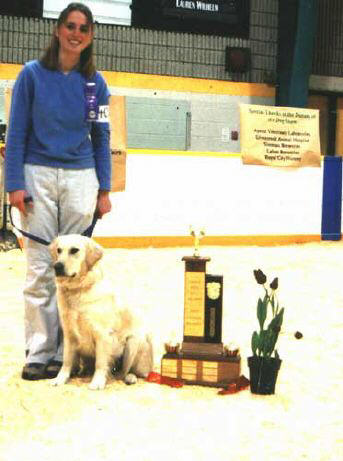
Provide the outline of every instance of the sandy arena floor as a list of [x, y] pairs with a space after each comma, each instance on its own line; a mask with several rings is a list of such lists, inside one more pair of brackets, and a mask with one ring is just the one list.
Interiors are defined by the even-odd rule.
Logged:
[[[112, 380], [104, 391], [87, 390], [86, 379], [74, 379], [64, 387], [52, 388], [48, 381], [30, 382], [21, 380], [20, 375], [24, 360], [22, 287], [25, 273], [25, 255], [17, 249], [0, 255], [0, 461], [108, 461], [190, 461], [228, 460], [239, 461], [338, 461], [343, 459], [342, 391], [343, 371], [343, 288], [343, 243], [326, 243], [264, 248], [260, 247], [202, 248], [201, 253], [211, 257], [207, 272], [224, 275], [224, 313], [223, 342], [236, 342], [241, 348], [243, 374], [249, 378], [246, 359], [250, 354], [250, 335], [257, 326], [256, 302], [261, 290], [253, 278], [253, 269], [261, 268], [270, 278], [279, 277], [279, 300], [286, 309], [283, 331], [278, 348], [282, 362], [275, 396], [256, 396], [246, 390], [234, 395], [218, 396], [218, 389], [192, 386], [177, 389], [141, 381], [133, 387]], [[183, 317], [183, 255], [191, 255], [191, 248], [174, 249], [106, 250], [105, 260], [113, 282], [113, 289], [121, 293], [124, 298], [144, 311], [154, 335], [155, 349], [155, 371], [159, 370], [164, 341], [174, 335], [182, 341]], [[298, 330], [304, 334], [303, 340], [296, 340], [293, 333]]]

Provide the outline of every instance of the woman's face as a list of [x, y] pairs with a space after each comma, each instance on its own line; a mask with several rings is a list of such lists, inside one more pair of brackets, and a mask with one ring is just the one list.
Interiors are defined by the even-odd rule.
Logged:
[[67, 17], [65, 22], [58, 27], [55, 32], [60, 44], [60, 52], [70, 54], [80, 55], [83, 50], [89, 46], [93, 39], [93, 29], [91, 24], [88, 24], [86, 16], [81, 11], [71, 11]]

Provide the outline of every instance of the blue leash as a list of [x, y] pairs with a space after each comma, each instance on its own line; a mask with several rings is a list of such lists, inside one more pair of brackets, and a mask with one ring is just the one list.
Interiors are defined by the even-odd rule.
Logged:
[[[51, 242], [49, 242], [46, 240], [25, 231], [19, 228], [14, 224], [11, 211], [12, 211], [12, 205], [9, 205], [9, 211], [10, 221], [13, 227], [26, 237], [39, 243], [46, 246], [50, 245]], [[93, 216], [93, 219], [91, 224], [81, 235], [91, 238], [94, 228], [99, 217], [97, 212], [95, 212]]]

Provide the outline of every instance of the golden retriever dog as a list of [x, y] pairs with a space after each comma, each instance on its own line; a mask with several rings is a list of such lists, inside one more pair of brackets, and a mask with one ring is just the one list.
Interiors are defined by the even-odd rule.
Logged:
[[58, 237], [50, 244], [50, 248], [56, 277], [58, 308], [64, 336], [64, 346], [63, 365], [57, 377], [52, 381], [52, 385], [60, 385], [66, 383], [74, 370], [79, 368], [80, 361], [86, 364], [93, 360], [95, 371], [89, 386], [93, 390], [104, 388], [111, 370], [118, 360], [122, 360], [122, 368], [116, 375], [117, 379], [123, 379], [128, 385], [137, 382], [137, 377], [146, 377], [153, 368], [153, 354], [151, 341], [148, 335], [139, 333], [137, 317], [133, 315], [132, 311], [118, 306], [109, 282], [105, 278], [101, 259], [103, 255], [103, 248], [90, 238], [78, 235], [66, 235]]

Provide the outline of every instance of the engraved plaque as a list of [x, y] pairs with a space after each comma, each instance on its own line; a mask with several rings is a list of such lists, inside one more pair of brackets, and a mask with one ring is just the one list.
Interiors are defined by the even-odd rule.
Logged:
[[185, 262], [184, 289], [184, 341], [196, 342], [199, 343], [205, 341], [205, 291], [206, 263], [211, 259], [204, 257], [197, 257], [193, 256], [189, 257], [186, 256], [181, 259]]
[[203, 337], [205, 332], [205, 311], [204, 307], [205, 303], [205, 273], [201, 272], [185, 272], [184, 314], [184, 336], [188, 336]]
[[182, 360], [182, 378], [186, 380], [196, 380], [197, 376], [197, 362], [194, 360]]
[[202, 364], [202, 380], [204, 381], [213, 382], [217, 382], [218, 380], [218, 363], [216, 362], [203, 361]]
[[164, 359], [162, 362], [162, 375], [165, 376], [175, 378], [177, 378], [177, 361], [170, 359]]

